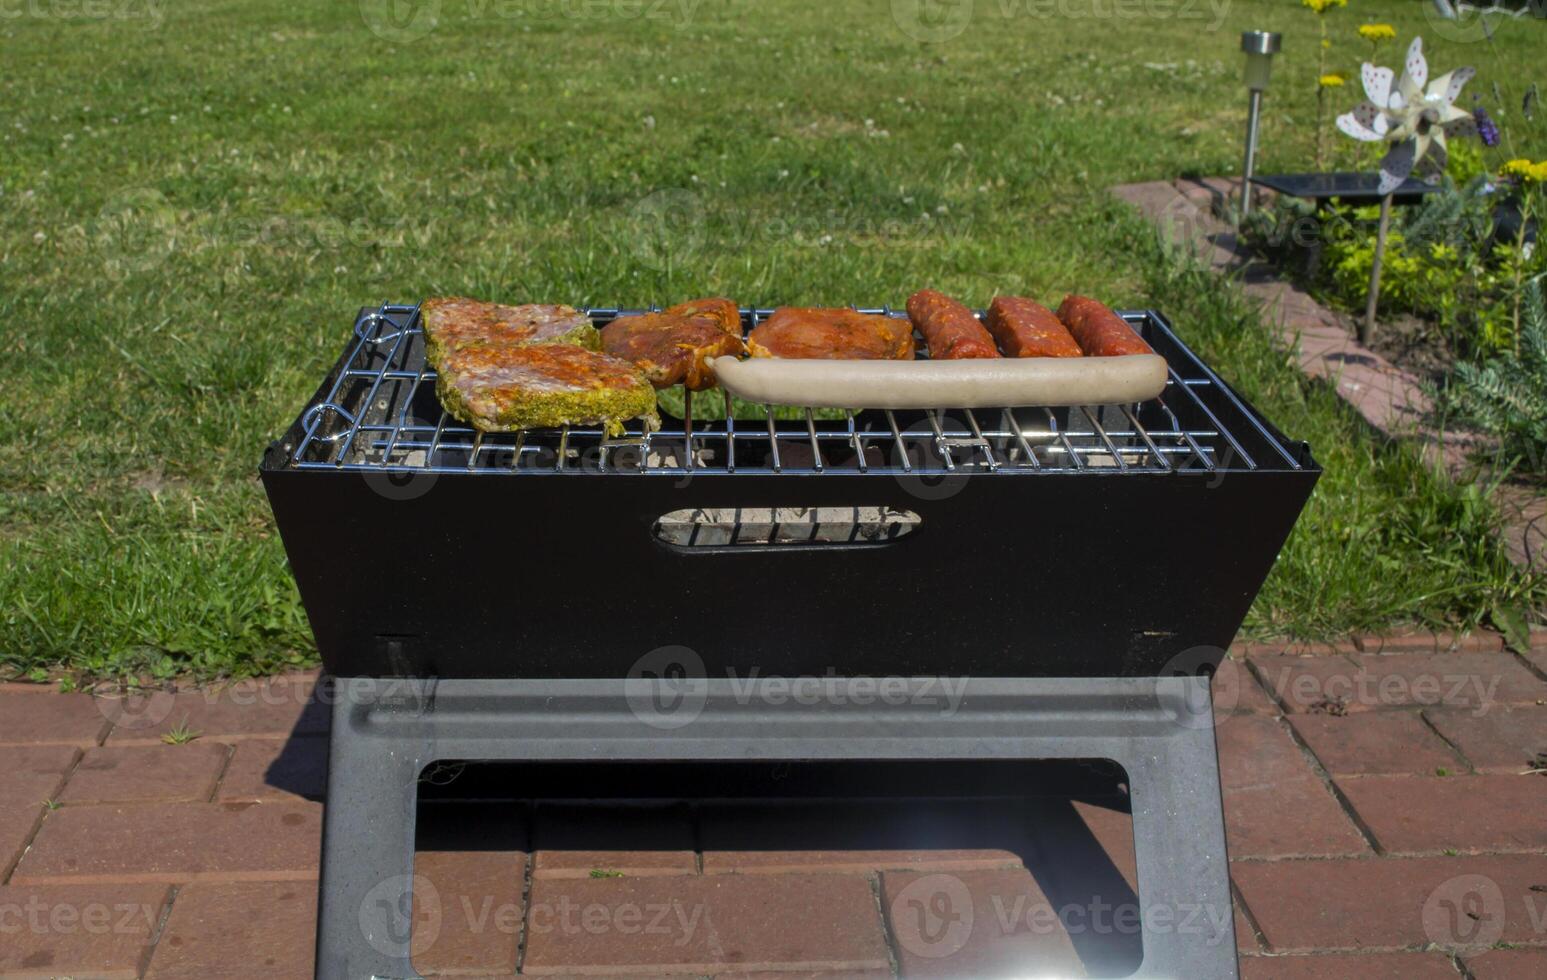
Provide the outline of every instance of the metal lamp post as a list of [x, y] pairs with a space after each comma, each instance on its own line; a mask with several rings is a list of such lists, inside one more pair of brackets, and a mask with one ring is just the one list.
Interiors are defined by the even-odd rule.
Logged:
[[1244, 80], [1250, 96], [1241, 197], [1240, 214], [1243, 218], [1251, 209], [1251, 180], [1254, 170], [1254, 159], [1257, 147], [1260, 111], [1263, 93], [1267, 88], [1270, 80], [1272, 58], [1281, 48], [1281, 34], [1273, 32], [1247, 31], [1241, 35], [1241, 49], [1246, 55]]

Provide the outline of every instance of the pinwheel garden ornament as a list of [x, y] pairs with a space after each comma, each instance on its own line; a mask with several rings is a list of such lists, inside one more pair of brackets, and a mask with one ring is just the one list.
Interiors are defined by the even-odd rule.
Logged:
[[1340, 131], [1363, 142], [1385, 141], [1390, 147], [1381, 162], [1378, 192], [1383, 197], [1364, 328], [1360, 338], [1366, 342], [1373, 327], [1393, 192], [1415, 172], [1424, 179], [1436, 179], [1444, 170], [1448, 155], [1446, 139], [1476, 135], [1477, 125], [1472, 113], [1453, 105], [1465, 84], [1475, 75], [1474, 69], [1465, 66], [1430, 80], [1421, 37], [1413, 38], [1399, 79], [1392, 69], [1365, 62], [1360, 73], [1367, 99], [1335, 120]]

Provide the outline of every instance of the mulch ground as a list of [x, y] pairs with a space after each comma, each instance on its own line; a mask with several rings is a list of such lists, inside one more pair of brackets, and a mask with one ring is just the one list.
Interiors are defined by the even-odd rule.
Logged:
[[[1142, 954], [1117, 911], [1138, 889], [1124, 798], [1034, 801], [697, 805], [626, 810], [570, 804], [424, 804], [417, 872], [434, 884], [434, 907], [416, 910], [415, 963], [428, 975], [893, 977], [1076, 975], [1128, 972]], [[1497, 637], [1410, 634], [1336, 646], [1239, 646], [1214, 685], [1241, 970], [1246, 978], [1535, 978], [1547, 976], [1547, 773], [1547, 658], [1547, 633], [1527, 656], [1505, 651]], [[310, 674], [126, 701], [0, 684], [0, 977], [310, 977], [328, 723]], [[1070, 883], [1054, 876], [1046, 829], [1056, 825], [1088, 842], [1090, 875], [1106, 887], [1069, 916]], [[199, 734], [179, 745], [161, 737], [174, 728]], [[1098, 925], [1103, 900], [1115, 926]], [[960, 828], [982, 833], [976, 848]]]

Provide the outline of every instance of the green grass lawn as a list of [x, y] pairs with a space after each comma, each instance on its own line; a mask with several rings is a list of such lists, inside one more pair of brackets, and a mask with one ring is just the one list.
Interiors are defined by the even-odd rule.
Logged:
[[[645, 304], [716, 292], [760, 303], [901, 302], [912, 289], [932, 284], [980, 305], [1001, 290], [1055, 300], [1069, 289], [1168, 311], [1186, 338], [1290, 433], [1313, 442], [1329, 472], [1251, 616], [1251, 630], [1324, 635], [1402, 620], [1467, 623], [1541, 599], [1542, 585], [1513, 573], [1491, 537], [1492, 513], [1475, 493], [1443, 485], [1403, 451], [1376, 443], [1329, 392], [1304, 383], [1231, 289], [1170, 263], [1140, 222], [1104, 195], [1110, 184], [1237, 169], [1244, 104], [1236, 32], [1250, 26], [1287, 32], [1264, 126], [1264, 168], [1304, 168], [1310, 160], [1315, 16], [1288, 0], [1120, 8], [1067, 4], [1065, 17], [1023, 0], [977, 0], [964, 32], [933, 44], [916, 38], [950, 33], [953, 5], [915, 2], [441, 0], [435, 28], [409, 41], [386, 18], [390, 0], [310, 4], [252, 0], [118, 5], [108, 19], [50, 15], [46, 4], [0, 24], [0, 668], [169, 673], [261, 672], [312, 658], [309, 635], [255, 471], [263, 446], [289, 422], [336, 355], [357, 306], [453, 291], [514, 301]], [[1541, 24], [1510, 22], [1493, 46], [1430, 39], [1431, 65], [1475, 62], [1486, 80], [1526, 78], [1545, 34]], [[1334, 14], [1334, 64], [1352, 70], [1364, 50], [1353, 27], [1368, 18], [1435, 35], [1415, 0], [1361, 0]]]

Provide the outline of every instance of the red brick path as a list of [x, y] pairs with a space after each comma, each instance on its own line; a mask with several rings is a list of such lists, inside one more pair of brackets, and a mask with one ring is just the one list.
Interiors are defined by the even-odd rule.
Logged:
[[[1216, 684], [1221, 764], [1245, 978], [1536, 978], [1547, 976], [1547, 774], [1524, 774], [1547, 745], [1547, 636], [1531, 657], [1503, 652], [1492, 638], [1469, 639], [1450, 651], [1427, 635], [1289, 652], [1270, 646], [1237, 649]], [[422, 851], [415, 871], [434, 884], [433, 909], [422, 894], [415, 915], [415, 964], [431, 975], [830, 977], [1080, 975], [1084, 946], [1050, 914], [1062, 885], [1042, 871], [1037, 847], [934, 850], [905, 834], [867, 849], [773, 850], [756, 842], [788, 839], [790, 827], [856, 828], [907, 819], [929, 831], [1015, 820], [989, 803], [963, 811], [944, 801], [899, 816], [858, 805], [662, 808], [631, 815], [551, 804], [512, 811], [499, 839], [471, 834], [482, 851]], [[224, 690], [115, 701], [0, 684], [0, 977], [301, 978], [311, 974], [327, 719], [305, 675]], [[1063, 807], [1069, 822], [1106, 854], [1118, 890], [1135, 882], [1124, 816], [1093, 800]], [[943, 955], [907, 910], [925, 907], [946, 888], [977, 924]], [[179, 725], [200, 733], [186, 744], [166, 744], [160, 736]]]

